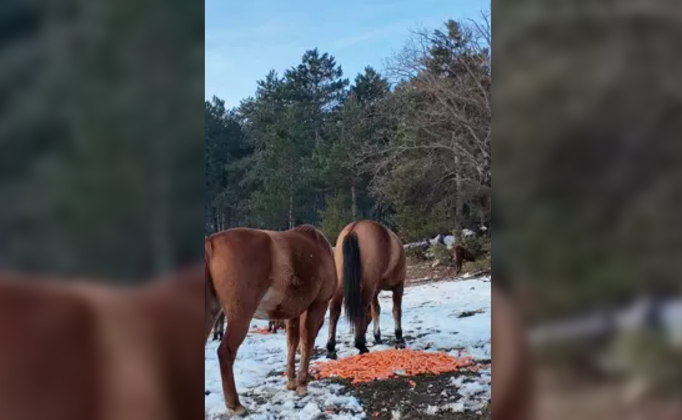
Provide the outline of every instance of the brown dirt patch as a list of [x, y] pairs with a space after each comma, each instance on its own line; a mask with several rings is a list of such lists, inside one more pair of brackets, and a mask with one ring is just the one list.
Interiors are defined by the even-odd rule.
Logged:
[[432, 263], [430, 260], [425, 262], [409, 262], [407, 268], [407, 283], [418, 282], [436, 281], [444, 279], [454, 277], [454, 268], [445, 266], [431, 267]]
[[442, 411], [429, 415], [428, 407], [442, 406], [456, 401], [461, 397], [452, 387], [451, 378], [464, 375], [475, 375], [467, 372], [456, 372], [437, 375], [426, 375], [389, 379], [355, 385], [351, 385], [349, 381], [335, 380], [334, 382], [345, 385], [345, 392], [358, 398], [363, 406], [368, 419], [385, 420], [392, 420], [399, 417], [394, 413], [399, 413], [400, 419], [419, 420], [449, 419], [458, 420], [491, 420], [491, 412], [489, 406], [478, 412], [462, 412]]

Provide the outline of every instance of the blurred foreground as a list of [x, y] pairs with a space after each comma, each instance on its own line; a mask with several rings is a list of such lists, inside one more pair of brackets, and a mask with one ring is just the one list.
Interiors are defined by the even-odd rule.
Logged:
[[0, 276], [0, 418], [8, 420], [161, 420], [198, 418], [203, 407], [202, 388], [201, 328], [204, 318], [204, 266], [199, 266], [143, 287], [122, 289], [79, 282], [67, 283], [5, 275]]
[[[530, 0], [522, 2], [496, 4], [497, 63], [495, 135], [496, 211], [503, 215], [503, 225], [495, 227], [494, 283], [507, 280], [511, 307], [525, 323], [526, 332], [495, 339], [496, 382], [495, 402], [523, 376], [534, 376], [533, 398], [537, 419], [682, 419], [682, 351], [679, 340], [682, 330], [680, 311], [682, 231], [679, 216], [682, 212], [682, 144], [678, 141], [682, 130], [681, 11], [678, 3], [661, 1], [564, 2], [560, 5]], [[533, 337], [525, 353], [532, 358], [532, 368], [511, 371], [519, 362], [507, 354], [506, 347], [528, 335]], [[501, 315], [493, 320], [493, 334], [508, 319]], [[512, 415], [511, 409], [495, 411], [498, 420]], [[504, 364], [509, 366], [511, 378], [506, 378]]]
[[[201, 325], [203, 321], [203, 274], [177, 273], [176, 268], [200, 260], [203, 224], [203, 3], [154, 1], [62, 0], [43, 2], [8, 0], [0, 8], [0, 420], [143, 420], [192, 419], [201, 415]], [[117, 290], [112, 284], [129, 285], [131, 289]], [[160, 281], [134, 288], [150, 279]]]

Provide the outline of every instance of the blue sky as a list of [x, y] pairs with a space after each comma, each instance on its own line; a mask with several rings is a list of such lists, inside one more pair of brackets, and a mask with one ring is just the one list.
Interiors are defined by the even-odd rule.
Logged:
[[352, 0], [340, 1], [316, 0], [205, 0], [205, 98], [210, 99], [215, 95], [225, 100], [228, 107], [239, 105], [240, 100], [253, 94], [256, 88], [256, 82], [264, 77], [271, 68], [281, 73], [299, 63], [304, 52], [315, 47], [334, 56], [343, 69], [346, 77], [352, 80], [365, 66], [370, 65], [381, 71], [385, 59], [400, 49], [411, 30], [421, 27], [434, 28], [450, 18], [461, 20], [478, 17], [481, 11], [490, 9], [490, 0]]

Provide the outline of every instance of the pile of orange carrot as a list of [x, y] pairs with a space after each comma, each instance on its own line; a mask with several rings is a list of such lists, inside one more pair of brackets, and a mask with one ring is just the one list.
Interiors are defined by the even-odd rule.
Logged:
[[261, 334], [271, 334], [271, 332], [267, 330], [269, 329], [267, 328], [255, 328], [251, 330], [252, 333]]
[[374, 381], [399, 376], [415, 376], [425, 374], [439, 374], [456, 371], [462, 368], [472, 368], [474, 364], [470, 356], [458, 358], [442, 352], [437, 353], [411, 350], [388, 350], [368, 353], [362, 355], [354, 356], [336, 361], [318, 362], [312, 368], [314, 376], [318, 379], [334, 377], [348, 379], [352, 379], [353, 384]]

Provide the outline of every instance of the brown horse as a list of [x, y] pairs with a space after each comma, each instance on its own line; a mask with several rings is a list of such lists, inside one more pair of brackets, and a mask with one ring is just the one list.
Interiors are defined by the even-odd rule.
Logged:
[[[381, 335], [379, 321], [380, 310], [378, 295], [381, 290], [389, 290], [393, 292], [393, 313], [397, 347], [404, 347], [401, 324], [402, 308], [402, 300], [406, 275], [406, 259], [403, 245], [397, 235], [379, 223], [368, 220], [364, 220], [351, 223], [343, 229], [337, 240], [335, 252], [335, 259], [338, 278], [338, 285], [330, 306], [330, 324], [327, 348], [329, 358], [336, 358], [336, 330], [343, 303], [349, 321], [355, 332], [355, 347], [359, 349], [361, 354], [368, 352], [365, 335], [370, 322], [374, 321], [374, 337], [376, 343], [381, 343]], [[371, 306], [371, 319], [369, 316]]]
[[[238, 416], [247, 412], [240, 403], [234, 381], [233, 365], [239, 348], [247, 334], [252, 318], [287, 320], [287, 389], [296, 391], [299, 396], [307, 392], [308, 372], [314, 341], [323, 323], [328, 303], [334, 293], [336, 280], [332, 247], [325, 237], [313, 226], [303, 225], [284, 232], [277, 232], [244, 228], [231, 229], [211, 236], [205, 242], [206, 280], [206, 308], [205, 335], [207, 339], [215, 319], [222, 307], [227, 317], [227, 329], [218, 350], [226, 406]], [[295, 356], [300, 339], [302, 350], [299, 371], [295, 376]]]
[[476, 256], [467, 249], [459, 245], [455, 245], [452, 250], [453, 261], [455, 265], [455, 275], [459, 274], [462, 270], [463, 262], [466, 261], [473, 262], [476, 260]]
[[204, 317], [204, 292], [203, 267], [198, 266], [197, 270], [181, 273], [175, 278], [134, 289], [122, 290], [103, 285], [57, 282], [20, 275], [0, 275], [0, 419], [49, 420], [180, 420], [197, 418], [203, 404], [199, 389], [204, 378], [201, 368], [199, 326]]

